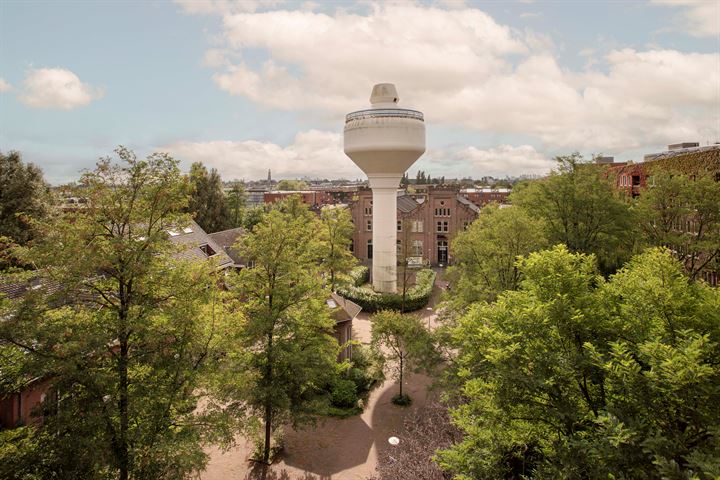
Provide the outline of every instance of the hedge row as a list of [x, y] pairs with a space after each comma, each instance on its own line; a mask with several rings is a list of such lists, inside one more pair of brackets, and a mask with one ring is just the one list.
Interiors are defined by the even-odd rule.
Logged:
[[370, 313], [385, 309], [396, 310], [411, 311], [418, 310], [426, 306], [430, 299], [435, 279], [435, 272], [430, 269], [425, 269], [418, 272], [416, 276], [416, 284], [407, 291], [405, 296], [404, 309], [402, 308], [403, 302], [402, 293], [389, 294], [379, 293], [366, 286], [349, 286], [338, 289], [338, 294], [362, 307], [363, 310]]

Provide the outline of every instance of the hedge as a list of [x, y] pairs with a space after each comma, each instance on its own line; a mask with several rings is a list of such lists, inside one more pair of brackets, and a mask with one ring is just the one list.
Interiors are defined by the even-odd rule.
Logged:
[[369, 278], [369, 267], [360, 265], [354, 268], [350, 271], [348, 275], [352, 286], [359, 287], [364, 284], [368, 282]]
[[[364, 311], [372, 313], [381, 310], [401, 310], [403, 304], [402, 299], [402, 294], [396, 293], [392, 294], [375, 292], [370, 288], [366, 286], [348, 286], [338, 289], [338, 294], [362, 307]], [[426, 306], [430, 299], [434, 285], [436, 273], [430, 269], [425, 269], [418, 272], [416, 276], [416, 284], [406, 292], [404, 310], [404, 312], [418, 310]]]

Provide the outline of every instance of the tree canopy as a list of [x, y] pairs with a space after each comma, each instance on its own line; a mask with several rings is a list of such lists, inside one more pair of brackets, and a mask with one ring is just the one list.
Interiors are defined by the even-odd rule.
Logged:
[[191, 165], [189, 177], [191, 187], [190, 198], [186, 209], [194, 218], [197, 223], [208, 233], [218, 232], [229, 228], [232, 224], [232, 218], [223, 189], [223, 184], [220, 176], [216, 169], [211, 169], [209, 173], [207, 169], [201, 162], [196, 162]]
[[[230, 316], [223, 313], [212, 263], [183, 260], [169, 239], [168, 230], [182, 228], [190, 219], [181, 212], [187, 201], [187, 186], [174, 159], [164, 154], [154, 154], [141, 161], [130, 151], [121, 147], [116, 150], [120, 163], [103, 158], [94, 170], [83, 174], [81, 185], [87, 208], [35, 222], [40, 233], [32, 246], [21, 250], [22, 258], [36, 267], [37, 288], [30, 289], [19, 301], [4, 301], [0, 329], [1, 359], [22, 359], [16, 375], [48, 381], [50, 387], [41, 408], [44, 418], [28, 445], [42, 461], [26, 464], [23, 471], [1, 472], [2, 478], [184, 478], [204, 465], [207, 458], [200, 445], [225, 430], [196, 412], [206, 370], [221, 339], [221, 320]], [[6, 356], [13, 351], [23, 354]]]
[[492, 301], [499, 294], [506, 290], [516, 290], [522, 278], [517, 263], [518, 258], [545, 247], [548, 243], [545, 231], [546, 225], [543, 220], [530, 217], [521, 207], [500, 208], [497, 204], [490, 204], [482, 209], [478, 219], [457, 235], [453, 240], [451, 249], [454, 253], [455, 263], [449, 270], [448, 275], [454, 282], [452, 299], [454, 304], [461, 309], [467, 308], [472, 303], [482, 300]]
[[670, 170], [655, 169], [650, 178], [651, 185], [642, 192], [635, 208], [645, 240], [650, 245], [667, 247], [686, 268], [691, 278], [695, 279], [704, 268], [717, 265], [720, 254], [720, 184], [710, 174], [699, 172], [693, 176]]
[[557, 167], [547, 178], [530, 182], [514, 190], [510, 197], [511, 203], [523, 207], [531, 217], [545, 219], [550, 244], [563, 243], [570, 251], [596, 254], [601, 271], [605, 273], [612, 273], [631, 257], [635, 236], [632, 213], [628, 205], [615, 190], [610, 181], [596, 165], [584, 161], [579, 153], [556, 157]]
[[50, 195], [49, 186], [45, 183], [41, 170], [31, 163], [24, 163], [19, 152], [13, 150], [7, 154], [0, 152], [0, 267], [5, 263], [11, 264], [16, 262], [3, 262], [4, 255], [2, 251], [6, 249], [3, 245], [19, 244], [23, 245], [33, 238], [32, 220], [42, 219], [47, 212]]
[[463, 441], [438, 456], [442, 465], [462, 478], [622, 478], [631, 479], [690, 478], [715, 478], [720, 470], [719, 426], [720, 367], [715, 359], [720, 351], [720, 293], [700, 283], [689, 283], [677, 261], [665, 250], [651, 250], [635, 258], [607, 282], [597, 272], [594, 257], [558, 246], [551, 250], [533, 253], [519, 263], [523, 279], [519, 290], [502, 293], [494, 303], [476, 303], [455, 328], [454, 337], [459, 355], [456, 372], [463, 386], [455, 393], [466, 401], [453, 412], [457, 423], [466, 433]]

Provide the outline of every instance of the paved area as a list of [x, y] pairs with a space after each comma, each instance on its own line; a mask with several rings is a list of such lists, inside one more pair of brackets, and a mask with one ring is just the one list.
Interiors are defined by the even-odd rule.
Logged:
[[[424, 375], [408, 375], [405, 388], [414, 400], [411, 407], [399, 407], [391, 403], [391, 398], [399, 391], [395, 380], [389, 379], [370, 394], [367, 407], [361, 415], [345, 419], [327, 418], [315, 427], [298, 431], [286, 430], [286, 446], [284, 456], [272, 466], [267, 478], [271, 480], [363, 480], [373, 475], [379, 452], [390, 447], [387, 440], [391, 436], [398, 436], [402, 440], [402, 423], [405, 416], [424, 406], [430, 394], [427, 390], [432, 380]], [[249, 459], [252, 447], [246, 439], [238, 438], [237, 445], [225, 453], [215, 446], [207, 449], [211, 457], [208, 467], [199, 477], [203, 480], [247, 479], [254, 478]], [[361, 313], [354, 323], [354, 337], [364, 343], [370, 342], [371, 323], [369, 314]], [[439, 300], [440, 290], [447, 285], [438, 274], [437, 287], [430, 304], [431, 310], [423, 310], [421, 314], [431, 328], [435, 326], [435, 306]]]

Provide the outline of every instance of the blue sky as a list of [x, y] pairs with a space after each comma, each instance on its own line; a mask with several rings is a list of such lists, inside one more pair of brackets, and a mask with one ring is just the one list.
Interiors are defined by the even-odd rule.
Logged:
[[342, 152], [343, 113], [365, 107], [373, 82], [396, 82], [402, 105], [424, 110], [427, 120], [428, 152], [409, 172], [422, 168], [434, 176], [497, 175], [547, 172], [553, 156], [578, 150], [586, 155], [600, 152], [631, 160], [679, 141], [720, 142], [720, 9], [718, 2], [671, 0], [667, 2], [408, 2], [386, 3], [247, 1], [116, 2], [2, 1], [0, 5], [0, 150], [19, 150], [26, 160], [41, 166], [52, 183], [68, 182], [120, 143], [143, 155], [156, 151], [170, 151], [186, 167], [195, 160], [218, 168], [225, 178], [262, 178], [269, 167], [276, 177], [363, 177]]

